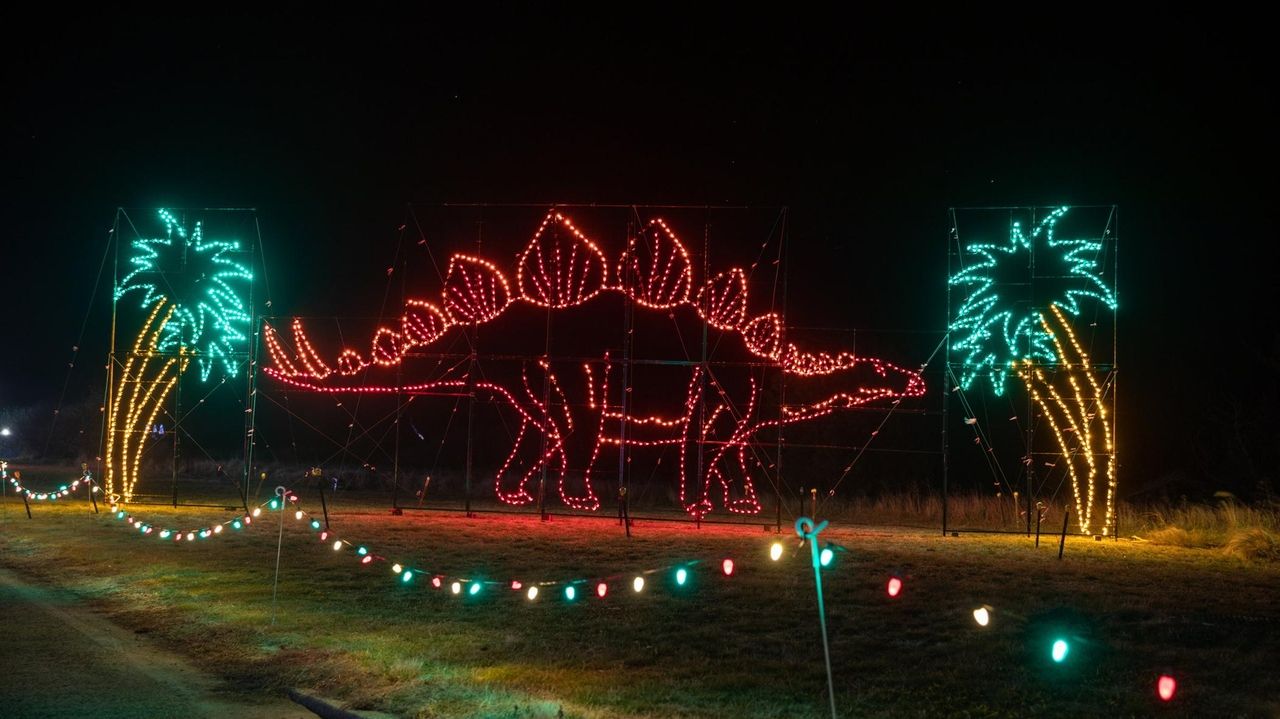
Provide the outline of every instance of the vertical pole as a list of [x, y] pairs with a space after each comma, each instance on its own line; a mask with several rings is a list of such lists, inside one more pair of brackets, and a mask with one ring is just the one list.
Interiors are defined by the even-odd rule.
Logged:
[[[396, 366], [396, 413], [394, 422], [393, 491], [392, 501], [394, 510], [399, 510], [398, 497], [400, 486], [400, 479], [401, 422], [404, 404], [402, 398], [402, 391], [403, 358]], [[407, 274], [407, 252], [399, 258], [401, 264], [400, 283], [400, 311], [403, 312], [405, 301]], [[404, 229], [407, 224], [408, 216], [401, 225], [400, 236], [397, 246], [397, 254], [402, 250]]]
[[[471, 339], [469, 343], [470, 353], [467, 377], [468, 408], [467, 417], [467, 434], [464, 475], [464, 514], [469, 518], [473, 516], [471, 509], [471, 483], [473, 470], [474, 448], [473, 436], [475, 408], [475, 376], [477, 361], [478, 323], [474, 322], [469, 326]], [[477, 222], [476, 253], [479, 257], [482, 243], [483, 219]]]
[[[258, 362], [262, 329], [265, 320], [258, 311], [256, 287], [256, 283], [249, 282], [250, 312], [250, 327], [254, 329], [248, 349], [246, 415], [246, 425], [243, 455], [242, 480], [239, 488], [242, 500], [242, 505], [247, 515], [249, 511], [247, 503], [248, 492], [254, 468], [253, 464], [256, 445], [256, 415]], [[258, 265], [265, 283], [266, 276], [265, 258], [259, 221], [255, 211], [253, 215], [258, 257], [263, 261]]]
[[109, 243], [115, 243], [115, 250], [113, 260], [113, 275], [111, 297], [111, 324], [106, 373], [106, 383], [101, 408], [102, 417], [98, 459], [98, 477], [104, 477], [104, 459], [106, 454], [107, 434], [109, 428], [108, 413], [113, 395], [115, 354], [117, 322], [117, 301], [115, 292], [119, 279], [119, 233], [121, 208], [117, 208], [112, 229], [109, 233]]
[[27, 516], [29, 520], [33, 518], [32, 517], [29, 501], [25, 492], [19, 492], [22, 497]]
[[[1034, 461], [1033, 457], [1034, 421], [1032, 398], [1029, 390], [1026, 394], [1026, 427], [1024, 467], [1026, 475], [1026, 525], [1027, 537], [1031, 536], [1031, 507], [1033, 488]], [[1028, 275], [1030, 286], [1030, 303], [1034, 309], [1036, 299], [1035, 284], [1035, 243], [1030, 243], [1028, 254]], [[1035, 226], [1037, 220], [1035, 208], [1031, 209], [1031, 226]], [[1031, 356], [1031, 340], [1028, 334], [1027, 341], [1026, 356]]]
[[[784, 206], [780, 226], [779, 253], [782, 263], [782, 335], [779, 346], [786, 347], [788, 322], [787, 307], [789, 265], [786, 258], [789, 248], [786, 244], [788, 211]], [[779, 361], [779, 421], [777, 432], [775, 471], [776, 482], [780, 496], [783, 483], [783, 455], [785, 422], [783, 417], [786, 403], [786, 393], [785, 370]], [[777, 530], [780, 534], [780, 517], [779, 515]], [[800, 512], [803, 514], [803, 500]]]
[[1065, 537], [1067, 532], [1069, 513], [1069, 509], [1064, 509], [1064, 517], [1062, 530], [1060, 538], [1060, 542], [1058, 558], [1060, 561], [1063, 557], [1065, 542]]
[[[174, 387], [174, 411], [173, 415], [174, 425], [172, 430], [173, 438], [173, 452], [171, 474], [172, 504], [175, 509], [178, 505], [177, 477], [180, 452], [180, 434], [179, 430], [181, 411], [181, 380], [183, 372], [179, 371]], [[178, 365], [181, 367], [181, 358]]]
[[475, 405], [474, 375], [476, 370], [475, 334], [473, 329], [473, 339], [467, 377], [468, 408], [467, 413], [467, 437], [465, 455], [464, 484], [464, 509], [466, 517], [471, 517], [471, 482], [472, 476], [474, 447], [473, 436]]
[[[632, 356], [633, 322], [633, 305], [630, 295], [624, 292], [622, 297], [623, 305], [623, 332], [622, 386], [619, 427], [618, 460], [618, 478], [620, 490], [629, 492], [629, 477], [627, 471], [626, 450], [627, 419], [629, 407]], [[623, 270], [624, 276], [620, 278], [625, 286], [634, 281], [626, 267], [632, 263], [624, 263]], [[629, 220], [627, 231], [627, 249], [630, 250], [630, 244], [634, 238], [635, 229]], [[602, 370], [606, 379], [611, 368], [607, 362]], [[601, 400], [606, 406], [609, 399], [605, 396]]]
[[[1118, 406], [1118, 311], [1113, 309], [1112, 327], [1113, 331], [1112, 344], [1112, 361], [1111, 370], [1113, 374], [1111, 394], [1112, 450], [1108, 460], [1114, 467], [1113, 477], [1116, 489], [1114, 495], [1113, 535], [1114, 541], [1118, 541], [1119, 530], [1120, 500], [1118, 489], [1118, 474], [1119, 470], [1118, 453], [1118, 424], [1116, 414]], [[1119, 294], [1119, 273], [1118, 254], [1119, 232], [1119, 206], [1112, 206], [1115, 217], [1115, 230], [1113, 234], [1113, 292], [1118, 304]]]
[[324, 488], [324, 480], [323, 476], [318, 476], [317, 479], [318, 483], [317, 485], [322, 506], [322, 510], [324, 517], [326, 530], [330, 530], [330, 524], [329, 515], [327, 509], [327, 503]]
[[82, 478], [86, 483], [86, 490], [90, 497], [92, 506], [95, 514], [99, 513], [94, 494], [95, 485], [93, 481], [92, 475], [88, 469], [87, 463], [82, 463]]
[[948, 214], [952, 226], [947, 240], [946, 313], [944, 320], [945, 342], [942, 387], [941, 441], [942, 503], [942, 533], [945, 538], [948, 530], [949, 490], [949, 406], [951, 390], [950, 332], [951, 312], [951, 285], [950, 280], [953, 270], [952, 262], [953, 252], [952, 243], [955, 243], [955, 252], [959, 253], [958, 224], [955, 208], [950, 208]]
[[[706, 397], [708, 376], [708, 324], [704, 320], [701, 324], [700, 341], [700, 362], [698, 370], [698, 422], [695, 434], [697, 445], [697, 484], [702, 491], [708, 491], [705, 464], [705, 437]], [[702, 277], [705, 282], [709, 277], [709, 217], [704, 217], [704, 240], [702, 256]], [[709, 316], [708, 308], [700, 308], [703, 317]], [[709, 208], [703, 209], [709, 212]]]
[[1040, 543], [1041, 525], [1041, 513], [1037, 511], [1035, 526], [1035, 547], [1039, 548], [1038, 547]]
[[[546, 312], [544, 330], [544, 360], [547, 364], [543, 372], [543, 406], [548, 408], [549, 413], [551, 404], [550, 387], [551, 368], [550, 363], [550, 345], [552, 314], [549, 306]], [[541, 463], [539, 477], [538, 500], [538, 509], [541, 521], [548, 521], [549, 517], [546, 510], [545, 499], [545, 493], [549, 462], [545, 461], [547, 449], [547, 434], [543, 431], [540, 452], [540, 456], [545, 459]]]

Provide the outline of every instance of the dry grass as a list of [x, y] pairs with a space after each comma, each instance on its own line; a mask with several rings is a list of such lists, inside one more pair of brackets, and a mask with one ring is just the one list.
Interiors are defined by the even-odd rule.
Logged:
[[[124, 625], [148, 632], [250, 691], [278, 692], [287, 685], [403, 716], [448, 717], [583, 717], [821, 717], [827, 705], [810, 570], [800, 554], [772, 564], [765, 554], [775, 536], [752, 526], [688, 526], [639, 521], [629, 541], [613, 523], [585, 519], [409, 514], [400, 518], [343, 500], [334, 512], [334, 529], [383, 553], [442, 571], [533, 580], [633, 571], [684, 559], [735, 557], [739, 572], [730, 580], [701, 567], [687, 591], [658, 576], [641, 596], [616, 588], [609, 598], [567, 604], [553, 594], [533, 603], [497, 589], [470, 600], [396, 581], [385, 564], [362, 568], [349, 554], [324, 549], [304, 527], [285, 525], [277, 620], [271, 624], [276, 534], [263, 527], [187, 546], [146, 538], [77, 502], [38, 508], [31, 522], [11, 500], [0, 519], [0, 560], [31, 576], [67, 587]], [[1151, 543], [1068, 537], [1065, 560], [1056, 560], [1056, 542], [1037, 549], [1024, 537], [1007, 535], [940, 537], [938, 532], [856, 527], [838, 520], [824, 535], [850, 548], [825, 576], [838, 703], [844, 716], [912, 716], [1149, 715], [1161, 710], [1152, 687], [1157, 672], [1173, 668], [1181, 679], [1176, 709], [1189, 715], [1268, 715], [1280, 711], [1280, 679], [1273, 670], [1280, 646], [1274, 598], [1280, 587], [1280, 564]], [[222, 511], [139, 507], [139, 516], [188, 526], [225, 517]], [[1059, 633], [1074, 637], [1072, 659], [1062, 666], [1047, 661], [1047, 642]], [[1257, 558], [1275, 550], [1271, 535], [1252, 535], [1230, 551]], [[968, 615], [980, 603], [996, 607], [993, 627], [979, 632]], [[928, 517], [928, 501], [900, 499], [897, 519]], [[895, 601], [885, 596], [884, 581], [892, 572], [906, 577], [906, 591]]]

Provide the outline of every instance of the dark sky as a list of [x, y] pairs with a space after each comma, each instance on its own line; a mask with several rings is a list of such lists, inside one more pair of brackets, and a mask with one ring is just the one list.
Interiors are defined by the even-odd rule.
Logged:
[[[948, 206], [1116, 202], [1121, 207], [1121, 407], [1128, 476], [1203, 472], [1188, 443], [1200, 433], [1204, 402], [1213, 393], [1235, 396], [1274, 439], [1276, 325], [1274, 267], [1263, 260], [1275, 239], [1275, 86], [1249, 36], [1190, 17], [1120, 28], [1110, 19], [1067, 28], [1043, 19], [980, 29], [910, 18], [637, 18], [508, 18], [496, 10], [482, 17], [271, 18], [98, 18], [76, 23], [5, 18], [3, 346], [0, 356], [0, 405], [29, 405], [59, 394], [116, 207], [238, 206], [258, 207], [277, 307], [303, 312], [331, 282], [378, 289], [407, 202], [482, 201], [746, 203], [790, 207], [794, 309], [828, 323], [930, 330], [942, 327]], [[87, 328], [86, 353], [70, 382], [69, 397], [82, 396], [96, 381], [105, 323], [101, 293]], [[813, 288], [833, 282], [843, 287], [833, 304]]]

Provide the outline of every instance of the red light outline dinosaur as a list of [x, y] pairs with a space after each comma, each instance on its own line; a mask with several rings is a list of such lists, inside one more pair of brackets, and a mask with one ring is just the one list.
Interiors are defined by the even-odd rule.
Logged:
[[[498, 499], [514, 506], [534, 501], [526, 484], [545, 467], [557, 474], [560, 498], [574, 509], [595, 510], [601, 505], [592, 487], [591, 472], [603, 446], [680, 446], [680, 501], [686, 512], [699, 517], [712, 509], [710, 490], [716, 482], [723, 488], [722, 506], [734, 513], [753, 514], [761, 509], [750, 472], [760, 463], [748, 454], [751, 438], [764, 429], [806, 421], [878, 400], [923, 396], [926, 387], [920, 373], [878, 359], [855, 357], [851, 352], [808, 354], [787, 341], [780, 315], [768, 312], [748, 320], [746, 273], [737, 267], [710, 277], [693, 297], [693, 268], [685, 247], [663, 219], [653, 219], [629, 241], [612, 273], [604, 252], [563, 214], [552, 209], [518, 258], [515, 293], [505, 275], [490, 260], [458, 253], [450, 257], [439, 307], [420, 298], [408, 300], [398, 328], [378, 327], [367, 360], [350, 347], [339, 353], [334, 370], [320, 358], [298, 319], [292, 320], [296, 363], [269, 324], [264, 326], [265, 343], [275, 366], [263, 369], [268, 375], [295, 388], [329, 393], [418, 394], [469, 392], [504, 403], [518, 413], [520, 421], [512, 449], [494, 478]], [[555, 311], [578, 306], [606, 292], [622, 293], [643, 309], [666, 312], [691, 307], [708, 326], [740, 336], [749, 353], [791, 376], [814, 378], [865, 370], [889, 384], [836, 392], [819, 401], [783, 407], [776, 419], [759, 419], [760, 386], [750, 377], [744, 411], [740, 411], [707, 368], [694, 364], [685, 390], [683, 410], [676, 417], [628, 414], [609, 400], [610, 358], [582, 363], [585, 397], [571, 406], [562, 382], [546, 358], [533, 363], [543, 375], [531, 380], [527, 363], [521, 370], [521, 388], [464, 376], [419, 383], [346, 386], [325, 383], [335, 377], [350, 377], [371, 366], [394, 367], [411, 351], [437, 341], [452, 327], [485, 324], [521, 302]], [[565, 487], [568, 468], [566, 439], [576, 431], [572, 406], [584, 406], [597, 424], [579, 493]], [[715, 448], [701, 478], [702, 496], [690, 497], [688, 446], [692, 441]], [[513, 486], [508, 476], [532, 428], [542, 435], [546, 450], [525, 468]], [[698, 428], [694, 410], [705, 398], [714, 403]], [[731, 424], [726, 434], [715, 433], [724, 418]], [[553, 390], [561, 402], [544, 402]], [[708, 383], [720, 397], [706, 390]]]

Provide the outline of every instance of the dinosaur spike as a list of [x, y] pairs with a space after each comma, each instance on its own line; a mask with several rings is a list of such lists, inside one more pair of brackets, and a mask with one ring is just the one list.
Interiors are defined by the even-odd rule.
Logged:
[[745, 325], [742, 330], [744, 340], [749, 350], [759, 356], [772, 360], [778, 360], [782, 355], [782, 347], [783, 331], [781, 319], [776, 313], [768, 313], [755, 318]]
[[607, 272], [607, 262], [599, 247], [574, 226], [571, 221], [558, 212], [552, 211], [547, 216], [519, 258], [517, 284], [521, 297], [535, 304], [552, 308], [562, 308], [580, 304], [592, 298], [604, 288]]
[[747, 291], [746, 276], [740, 268], [733, 268], [710, 279], [699, 289], [696, 299], [697, 308], [700, 315], [711, 326], [725, 330], [733, 330], [741, 326], [746, 319], [747, 299]]
[[300, 361], [313, 378], [323, 379], [332, 373], [332, 369], [322, 361], [307, 337], [300, 319], [294, 318], [292, 325], [295, 343]]
[[282, 376], [295, 376], [300, 373], [290, 360], [285, 350], [281, 345], [277, 332], [270, 324], [264, 323], [263, 336], [270, 356], [274, 365], [274, 369]]
[[383, 366], [390, 366], [400, 362], [403, 352], [403, 343], [400, 335], [391, 329], [383, 327], [377, 330], [372, 343], [371, 358], [373, 362]]
[[443, 334], [450, 324], [442, 311], [431, 303], [421, 300], [412, 299], [407, 301], [404, 313], [401, 319], [401, 335], [405, 342], [405, 350], [414, 346], [425, 345], [431, 343]]
[[642, 305], [657, 309], [664, 309], [688, 302], [692, 281], [691, 263], [687, 251], [663, 220], [655, 218], [629, 240], [627, 248], [619, 259], [618, 282], [628, 296]]
[[348, 376], [353, 375], [363, 368], [367, 365], [356, 351], [349, 349], [345, 349], [339, 356], [337, 362], [339, 374]]
[[451, 257], [446, 277], [443, 298], [443, 304], [446, 315], [453, 324], [488, 322], [501, 313], [512, 300], [508, 281], [491, 262], [478, 257], [456, 254]]

